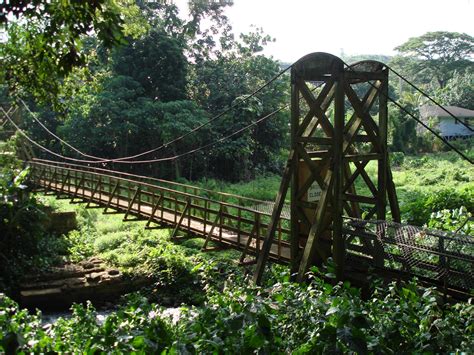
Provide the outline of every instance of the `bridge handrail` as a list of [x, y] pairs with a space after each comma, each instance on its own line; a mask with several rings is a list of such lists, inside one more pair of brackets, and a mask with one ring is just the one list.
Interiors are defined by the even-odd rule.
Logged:
[[443, 231], [431, 229], [421, 226], [416, 226], [399, 223], [393, 221], [381, 220], [365, 220], [348, 216], [343, 216], [343, 219], [353, 223], [348, 225], [356, 227], [360, 224], [361, 228], [368, 224], [375, 225], [384, 223], [390, 226], [398, 228], [403, 227], [408, 227], [416, 228], [419, 232], [423, 232], [429, 235], [441, 238], [455, 241], [460, 239], [458, 238], [466, 238], [462, 241], [468, 244], [474, 244], [474, 238], [473, 236], [457, 232]]
[[239, 200], [252, 202], [260, 204], [272, 204], [275, 202], [266, 200], [262, 200], [224, 192], [216, 191], [204, 188], [172, 181], [151, 177], [130, 173], [96, 167], [86, 166], [80, 164], [68, 163], [36, 158], [34, 158], [30, 161], [38, 162], [42, 162], [53, 165], [74, 166], [79, 167], [86, 171], [96, 170], [105, 172], [109, 175], [119, 175], [132, 177], [146, 180], [150, 180], [165, 184], [178, 186], [194, 190], [198, 190], [214, 194], [225, 197], [237, 198]]
[[[100, 173], [90, 170], [94, 170], [97, 168], [92, 168], [80, 166], [84, 169], [77, 169], [65, 166], [62, 167], [58, 167], [65, 169], [76, 172], [86, 172], [94, 176], [111, 177], [125, 182], [137, 184], [138, 183], [143, 186], [146, 186], [152, 188], [157, 188], [167, 192], [176, 194], [184, 196], [188, 198], [198, 198], [204, 201], [211, 203], [218, 203], [226, 207], [237, 208], [243, 211], [258, 213], [264, 215], [270, 216], [273, 214], [253, 209], [249, 207], [231, 203], [223, 201], [216, 201], [203, 196], [196, 195], [191, 193], [181, 191], [157, 185], [152, 184], [145, 182], [133, 180], [126, 178], [118, 176], [107, 174]], [[28, 162], [29, 164], [38, 165], [49, 167], [57, 167], [53, 164], [37, 161], [40, 159], [36, 159], [33, 161]], [[281, 220], [289, 220], [289, 217], [281, 216], [280, 217]], [[132, 175], [126, 173], [124, 175]], [[67, 163], [65, 165], [72, 165]], [[100, 169], [106, 171], [106, 169]]]

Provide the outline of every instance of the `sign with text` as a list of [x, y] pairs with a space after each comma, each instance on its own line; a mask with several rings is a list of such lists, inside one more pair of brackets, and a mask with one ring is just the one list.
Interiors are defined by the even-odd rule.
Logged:
[[322, 191], [318, 183], [315, 181], [309, 188], [307, 194], [307, 200], [308, 202], [312, 202], [319, 201], [321, 194]]

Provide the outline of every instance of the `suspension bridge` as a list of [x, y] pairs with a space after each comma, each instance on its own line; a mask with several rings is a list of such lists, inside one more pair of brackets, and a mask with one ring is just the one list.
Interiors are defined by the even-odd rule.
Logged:
[[[474, 287], [474, 240], [471, 236], [442, 232], [401, 224], [396, 192], [391, 173], [387, 149], [388, 101], [393, 102], [468, 161], [474, 163], [465, 155], [388, 95], [388, 76], [390, 71], [405, 79], [385, 64], [374, 61], [364, 61], [348, 65], [339, 58], [325, 53], [314, 53], [302, 58], [243, 100], [253, 97], [287, 71], [291, 69], [291, 103], [220, 139], [183, 153], [156, 159], [136, 159], [184, 139], [232, 110], [233, 106], [186, 133], [161, 146], [133, 156], [111, 159], [85, 154], [63, 140], [38, 121], [44, 129], [84, 158], [67, 157], [43, 147], [26, 134], [10, 117], [12, 110], [2, 109], [5, 117], [30, 143], [57, 160], [35, 159], [28, 148], [24, 148], [26, 164], [31, 168], [30, 180], [38, 189], [95, 207], [124, 213], [124, 221], [146, 220], [146, 228], [172, 228], [171, 238], [178, 239], [184, 234], [203, 238], [203, 251], [230, 248], [241, 250], [240, 264], [256, 264], [254, 282], [261, 282], [267, 260], [289, 265], [299, 281], [303, 281], [311, 265], [318, 265], [331, 257], [335, 263], [337, 278], [362, 280], [374, 272], [391, 279], [417, 277], [428, 284], [436, 285], [453, 294], [468, 295]], [[154, 163], [179, 159], [213, 146], [244, 132], [287, 107], [291, 113], [291, 144], [289, 156], [275, 202], [263, 201], [178, 183], [104, 168], [108, 163], [121, 164]], [[372, 161], [377, 165], [376, 176], [370, 176], [365, 167]], [[364, 183], [367, 193], [362, 194], [355, 185]], [[388, 211], [393, 221], [386, 221]]]

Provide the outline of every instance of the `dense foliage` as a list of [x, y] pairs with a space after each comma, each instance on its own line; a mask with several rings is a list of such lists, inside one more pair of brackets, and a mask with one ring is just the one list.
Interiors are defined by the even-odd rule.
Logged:
[[[333, 271], [331, 266], [320, 270], [313, 268], [309, 284], [290, 283], [287, 268], [275, 266], [268, 272], [270, 276], [263, 287], [252, 286], [245, 269], [230, 262], [237, 257], [234, 253], [204, 254], [199, 251], [203, 241], [190, 239], [177, 245], [169, 240], [169, 230], [153, 231], [143, 229], [145, 222], [123, 223], [121, 215], [104, 215], [100, 211], [42, 195], [38, 201], [55, 209], [77, 211], [79, 229], [64, 236], [50, 239], [62, 241], [67, 259], [78, 262], [95, 254], [130, 277], [149, 274], [155, 282], [138, 294], [129, 295], [114, 309], [104, 314], [90, 304], [73, 306], [71, 315], [49, 324], [40, 314], [35, 315], [19, 308], [17, 304], [6, 296], [0, 296], [0, 351], [55, 352], [112, 352], [217, 353], [221, 352], [242, 353], [254, 352], [271, 353], [391, 353], [396, 351], [433, 353], [442, 352], [469, 352], [474, 349], [473, 306], [470, 302], [446, 305], [437, 290], [420, 288], [416, 281], [406, 284], [385, 284], [373, 279], [373, 289], [362, 291], [345, 283], [332, 283]], [[400, 170], [394, 172], [396, 181], [407, 181], [401, 198], [402, 206], [417, 186], [413, 186], [414, 177], [423, 169], [460, 171], [463, 163], [448, 158], [438, 169], [433, 168], [434, 158], [399, 157]], [[462, 225], [471, 214], [464, 208], [452, 211], [442, 210], [428, 216], [428, 226], [448, 230], [462, 229], [467, 234], [473, 227], [472, 221]], [[269, 176], [252, 183], [230, 185], [215, 181], [207, 181], [207, 186], [260, 198], [269, 193], [268, 186], [278, 187], [278, 177]], [[427, 210], [442, 206], [446, 197], [428, 204]], [[52, 249], [37, 251], [39, 258], [47, 255]], [[473, 200], [461, 199], [455, 203], [463, 204]], [[455, 183], [455, 179], [444, 181], [448, 185]], [[164, 307], [181, 307], [167, 311]]]
[[[169, 240], [170, 230], [146, 231], [143, 222], [124, 224], [120, 216], [103, 215], [97, 211], [31, 193], [26, 182], [28, 171], [14, 158], [14, 140], [1, 145], [0, 206], [0, 289], [15, 285], [25, 273], [65, 261], [78, 262], [95, 255], [131, 278], [147, 275], [153, 285], [126, 297], [104, 316], [90, 304], [73, 306], [71, 315], [46, 325], [43, 316], [23, 310], [10, 298], [0, 293], [0, 352], [135, 353], [395, 353], [474, 353], [473, 300], [450, 305], [436, 290], [419, 287], [416, 282], [386, 284], [374, 279], [370, 289], [361, 290], [333, 280], [331, 264], [320, 270], [313, 269], [306, 284], [292, 283], [286, 269], [273, 265], [263, 288], [251, 284], [247, 269], [235, 266], [236, 255], [232, 250], [218, 255], [200, 253], [201, 242], [190, 239], [175, 244]], [[286, 110], [228, 141], [218, 140], [289, 103], [289, 76], [283, 76], [252, 98], [246, 97], [280, 72], [282, 64], [259, 53], [272, 38], [259, 29], [236, 37], [223, 10], [232, 2], [190, 1], [188, 18], [181, 18], [175, 4], [160, 1], [100, 0], [91, 2], [63, 1], [10, 1], [2, 9], [0, 25], [7, 29], [7, 40], [0, 44], [0, 73], [1, 105], [6, 108], [12, 104], [10, 94], [20, 94], [49, 128], [85, 153], [110, 158], [133, 155], [163, 145], [161, 150], [141, 156], [141, 160], [176, 156], [218, 139], [217, 146], [174, 162], [130, 167], [117, 163], [106, 166], [131, 170], [159, 177], [187, 180], [207, 188], [272, 201], [279, 186], [282, 163], [287, 157], [289, 114]], [[415, 156], [404, 155], [443, 150], [440, 144], [417, 132], [414, 120], [393, 105], [390, 109], [389, 140], [394, 177], [404, 221], [431, 228], [473, 234], [474, 186], [472, 166], [451, 154]], [[397, 57], [372, 56], [372, 59], [387, 61], [442, 103], [473, 108], [472, 37], [465, 34], [436, 32], [416, 37], [397, 47]], [[76, 210], [79, 228], [65, 235], [54, 235], [45, 229], [47, 206], [54, 209]], [[21, 112], [22, 126], [40, 143], [63, 154], [79, 156], [47, 135], [26, 111]], [[390, 95], [414, 114], [425, 101], [421, 95], [397, 81], [390, 84]], [[198, 132], [172, 145], [166, 143], [217, 116], [221, 116]], [[454, 143], [472, 157], [471, 141]], [[377, 165], [372, 161], [366, 168], [369, 175], [375, 176]], [[181, 306], [171, 310], [179, 319], [170, 317], [163, 306]], [[368, 57], [358, 56], [347, 59], [351, 63]], [[356, 181], [363, 194], [368, 187]]]
[[[190, 4], [191, 17], [185, 20], [179, 17], [176, 5], [166, 3], [137, 3], [138, 12], [130, 16], [132, 5], [126, 7], [127, 1], [118, 2], [118, 10], [126, 12], [124, 24], [143, 24], [142, 29], [125, 37], [126, 43], [109, 51], [99, 36], [91, 36], [81, 39], [81, 56], [87, 59], [87, 64], [79, 68], [75, 67], [64, 80], [55, 80], [48, 76], [51, 85], [60, 85], [59, 91], [42, 87], [58, 95], [54, 109], [44, 100], [39, 105], [28, 95], [22, 95], [48, 127], [85, 153], [107, 158], [114, 158], [133, 155], [159, 146], [187, 132], [220, 113], [220, 119], [183, 140], [140, 158], [144, 160], [174, 156], [216, 140], [274, 111], [287, 101], [287, 80], [283, 77], [250, 101], [245, 97], [282, 70], [276, 61], [259, 54], [265, 44], [272, 39], [259, 28], [236, 39], [223, 10], [229, 3], [211, 3]], [[171, 162], [149, 165], [118, 165], [122, 169], [129, 169], [168, 178], [181, 178], [196, 179], [204, 176], [235, 180], [250, 179], [260, 172], [269, 171], [277, 172], [282, 166], [281, 148], [287, 144], [288, 129], [286, 116], [283, 111], [251, 130], [200, 154], [193, 154], [186, 163]], [[23, 111], [23, 125], [35, 139], [53, 150], [83, 158], [66, 146], [59, 144], [39, 128], [27, 111]], [[22, 32], [8, 41], [4, 46], [18, 47], [12, 39], [29, 37], [29, 29], [13, 22]], [[34, 88], [23, 85], [25, 92], [33, 92]], [[224, 110], [232, 106], [236, 108], [222, 115]], [[23, 53], [27, 59], [33, 56]], [[40, 156], [50, 157], [41, 152]]]
[[99, 316], [91, 305], [84, 306], [76, 305], [70, 318], [60, 319], [54, 324], [42, 325], [41, 314], [32, 315], [5, 296], [0, 296], [0, 348], [5, 351], [62, 352], [113, 352], [214, 353], [247, 353], [252, 352], [275, 353], [392, 353], [397, 351], [430, 353], [449, 352], [470, 352], [474, 350], [473, 304], [463, 303], [454, 305], [444, 304], [435, 290], [418, 288], [415, 283], [378, 286], [368, 299], [362, 301], [359, 290], [346, 283], [333, 285], [314, 275], [309, 284], [297, 284], [289, 282], [287, 273], [276, 273], [271, 285], [263, 288], [245, 286], [246, 281], [226, 284], [223, 289], [211, 287], [208, 291], [208, 300], [203, 307], [196, 308], [182, 307], [179, 311], [181, 317], [177, 321], [167, 316], [163, 309], [139, 296], [129, 297], [119, 309], [106, 316]]
[[45, 207], [38, 201], [35, 195], [31, 194], [31, 189], [27, 181], [28, 169], [23, 169], [21, 162], [15, 156], [16, 140], [12, 139], [0, 145], [0, 271], [0, 289], [4, 289], [9, 285], [16, 282], [25, 272], [33, 269], [41, 270], [60, 260], [61, 256], [66, 250], [65, 244], [61, 239], [51, 238], [51, 233], [46, 228], [48, 218]]
[[72, 1], [57, 1], [47, 2], [35, 0], [31, 1], [13, 0], [1, 5], [0, 26], [7, 31], [8, 41], [0, 43], [0, 57], [2, 61], [2, 66], [0, 70], [0, 83], [6, 82], [12, 91], [16, 92], [25, 89], [40, 99], [48, 99], [53, 101], [59, 90], [59, 80], [71, 71], [75, 66], [85, 63], [86, 56], [82, 49], [82, 37], [93, 31], [101, 42], [107, 47], [121, 43], [123, 36], [123, 21], [118, 6], [110, 0], [86, 1], [82, 2]]

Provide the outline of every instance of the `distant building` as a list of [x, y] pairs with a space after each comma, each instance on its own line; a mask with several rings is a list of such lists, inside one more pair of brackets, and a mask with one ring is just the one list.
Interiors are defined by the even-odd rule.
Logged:
[[[473, 129], [474, 129], [474, 110], [471, 110], [455, 106], [442, 106], [459, 120], [456, 120], [444, 110], [440, 107], [436, 106], [425, 105], [420, 107], [420, 115], [423, 122], [433, 128], [437, 129], [443, 137], [447, 139], [466, 138], [474, 135], [473, 131], [468, 129], [465, 125], [467, 125]], [[417, 130], [422, 133], [425, 129], [419, 125]]]

